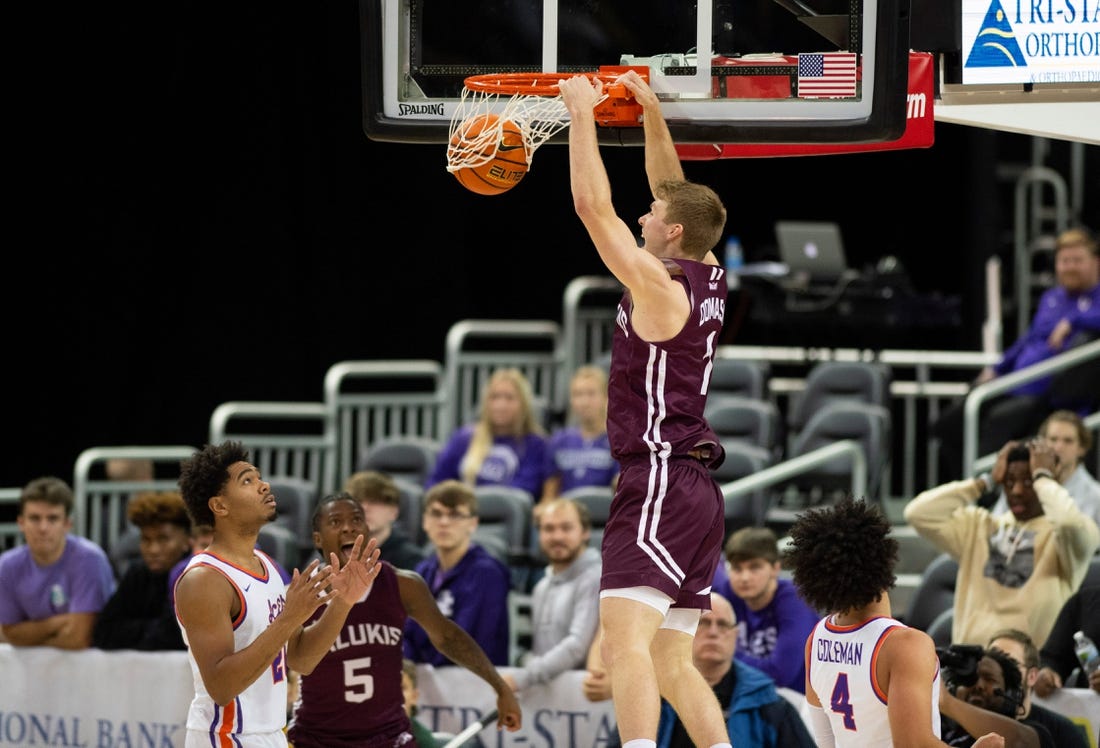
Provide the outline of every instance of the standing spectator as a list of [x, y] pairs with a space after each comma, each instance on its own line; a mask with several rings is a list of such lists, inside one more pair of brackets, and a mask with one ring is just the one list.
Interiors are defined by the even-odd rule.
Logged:
[[[412, 571], [400, 570], [382, 559], [380, 572], [368, 592], [353, 605], [332, 647], [310, 672], [300, 678], [300, 698], [295, 706], [287, 736], [296, 748], [349, 748], [356, 746], [398, 747], [412, 744], [415, 727], [410, 720], [408, 699], [402, 688], [403, 665], [401, 632], [407, 620], [415, 619], [445, 655], [483, 679], [497, 694], [498, 727], [516, 731], [521, 725], [521, 711], [514, 695], [472, 637], [440, 612], [422, 578]], [[312, 516], [313, 540], [322, 556], [344, 560], [356, 537], [367, 530], [365, 514], [360, 503], [345, 491], [324, 497], [317, 505]]]
[[[920, 535], [959, 562], [954, 601], [952, 643], [984, 645], [998, 629], [1013, 628], [1027, 632], [1035, 642], [1045, 642], [1061, 607], [1083, 581], [1091, 557], [1100, 543], [1100, 528], [1080, 511], [1071, 497], [1053, 477], [1058, 461], [1051, 447], [1042, 442], [1009, 442], [1000, 449], [992, 473], [972, 479], [954, 481], [924, 491], [905, 506], [904, 518]], [[998, 518], [973, 502], [1003, 483], [1010, 511]]]
[[[807, 681], [805, 690], [815, 737], [820, 745], [859, 748], [896, 745], [940, 746], [940, 715], [936, 707], [940, 699], [940, 670], [935, 646], [929, 636], [892, 618], [889, 590], [894, 585], [899, 543], [891, 535], [891, 524], [876, 505], [848, 497], [835, 504], [802, 512], [790, 531], [791, 542], [784, 556], [803, 599], [818, 610], [831, 611], [818, 622], [805, 648]], [[998, 734], [985, 734], [975, 745], [992, 747], [1005, 745]]]
[[[289, 585], [284, 583], [269, 556], [255, 550], [260, 528], [277, 517], [277, 504], [269, 485], [248, 460], [248, 451], [238, 442], [228, 441], [206, 446], [181, 463], [179, 487], [193, 522], [215, 527], [211, 546], [192, 557], [176, 585], [176, 611], [190, 660], [195, 692], [186, 718], [187, 746], [228, 745], [244, 748], [278, 748], [286, 745], [289, 670], [308, 675], [334, 644], [354, 603], [366, 595], [382, 567], [375, 542], [359, 535], [343, 553], [346, 563], [333, 556], [328, 566], [312, 560], [300, 574], [296, 569]], [[306, 626], [318, 609], [323, 608], [321, 616]]]
[[[996, 364], [982, 370], [973, 384], [978, 385], [1020, 370], [1058, 354], [1083, 341], [1100, 335], [1100, 263], [1096, 238], [1084, 227], [1065, 230], [1056, 239], [1055, 259], [1056, 286], [1045, 291], [1040, 299], [1028, 330], [1007, 349]], [[985, 401], [980, 411], [978, 455], [988, 454], [1008, 440], [1020, 439], [1034, 433], [1041, 420], [1053, 409], [1089, 410], [1091, 405], [1078, 402], [1064, 402], [1051, 386], [1052, 377], [1043, 377]], [[945, 409], [932, 427], [933, 434], [940, 439], [940, 455], [948, 475], [959, 475], [970, 468], [961, 464], [963, 425], [965, 397]], [[1058, 387], [1062, 391], [1078, 390], [1080, 387]], [[1091, 404], [1097, 402], [1093, 386]]]
[[1081, 681], [1069, 683], [1070, 676], [1081, 666], [1075, 652], [1073, 634], [1080, 630], [1094, 642], [1100, 642], [1100, 584], [1084, 584], [1067, 600], [1060, 610], [1050, 634], [1040, 650], [1041, 667], [1035, 685], [1035, 692], [1041, 697], [1046, 697], [1064, 685], [1074, 687], [1087, 687], [1100, 694], [1100, 668], [1095, 669], [1090, 675], [1080, 674]]
[[1039, 653], [1032, 639], [1024, 632], [1014, 629], [1004, 629], [994, 634], [987, 647], [997, 649], [1009, 655], [1018, 665], [1021, 676], [1020, 694], [1016, 704], [1016, 718], [1027, 724], [1038, 724], [1045, 728], [1053, 738], [1053, 745], [1059, 748], [1089, 748], [1088, 742], [1078, 727], [1068, 717], [1032, 702], [1032, 694], [1039, 670]]
[[531, 387], [525, 375], [517, 368], [501, 368], [494, 371], [483, 388], [478, 422], [459, 427], [444, 445], [426, 484], [426, 489], [446, 479], [460, 480], [470, 486], [483, 485], [505, 485], [527, 490], [533, 500], [541, 495], [547, 438], [535, 412]]
[[591, 521], [586, 506], [570, 499], [559, 497], [545, 502], [538, 518], [539, 546], [549, 562], [545, 573], [534, 586], [532, 593], [532, 649], [521, 658], [516, 671], [502, 677], [517, 692], [529, 686], [548, 682], [567, 670], [583, 668], [598, 627], [599, 586], [601, 563], [599, 551], [588, 546], [591, 529]]
[[426, 550], [412, 541], [406, 534], [402, 525], [396, 523], [399, 515], [400, 501], [400, 490], [390, 476], [377, 471], [367, 470], [354, 473], [345, 481], [344, 489], [363, 505], [370, 536], [378, 541], [382, 558], [400, 569], [413, 569], [427, 557]]
[[115, 592], [101, 611], [93, 632], [93, 645], [102, 649], [168, 650], [185, 648], [169, 595], [168, 578], [172, 567], [190, 557], [190, 520], [183, 500], [178, 492], [148, 492], [136, 495], [128, 504], [127, 515], [130, 522], [140, 530], [140, 560], [129, 565]]
[[[477, 525], [477, 499], [471, 487], [457, 480], [445, 480], [431, 487], [424, 496], [423, 527], [434, 549], [433, 553], [414, 569], [423, 578], [443, 615], [453, 621], [478, 643], [495, 666], [507, 666], [509, 637], [508, 600], [511, 578], [509, 569], [480, 545], [471, 540]], [[426, 630], [414, 619], [405, 625], [404, 655], [418, 664], [426, 663], [439, 666], [456, 664], [438, 649]]]
[[792, 581], [780, 577], [781, 565], [777, 537], [771, 529], [764, 527], [745, 527], [731, 534], [724, 547], [729, 576], [726, 587], [714, 589], [731, 602], [739, 622], [736, 658], [770, 676], [777, 685], [805, 693], [804, 644], [821, 616], [801, 598]]
[[0, 554], [0, 626], [7, 641], [14, 646], [50, 646], [65, 649], [83, 649], [90, 646], [97, 616], [115, 590], [114, 572], [104, 550], [91, 541], [71, 533], [74, 496], [71, 488], [61, 479], [48, 476], [35, 479], [25, 485], [20, 495], [17, 522], [26, 543]]
[[[765, 674], [736, 658], [738, 620], [729, 601], [716, 593], [711, 593], [711, 610], [703, 613], [693, 640], [693, 662], [715, 694], [727, 718], [727, 727], [734, 746], [752, 746], [756, 748], [815, 748], [816, 744], [794, 705], [777, 692], [774, 682]], [[662, 703], [657, 742], [658, 748], [690, 748], [694, 746], [680, 718], [666, 700]], [[608, 748], [617, 748], [621, 745], [613, 736], [608, 743]]]
[[[1084, 514], [1100, 525], [1100, 485], [1088, 471], [1082, 461], [1092, 447], [1092, 434], [1078, 414], [1067, 410], [1058, 410], [1047, 417], [1040, 426], [1038, 435], [1054, 452], [1058, 459], [1054, 478], [1060, 482]], [[1009, 509], [1006, 497], [1002, 489], [998, 500], [992, 510], [997, 517]]]
[[607, 408], [608, 402], [607, 375], [601, 367], [586, 364], [575, 371], [570, 382], [570, 423], [554, 431], [549, 438], [546, 454], [547, 458], [546, 477], [542, 490], [542, 502], [582, 486], [600, 486], [613, 488], [619, 473], [618, 463], [612, 457], [607, 432]]
[[712, 251], [725, 229], [726, 209], [712, 188], [686, 179], [657, 95], [637, 72], [631, 69], [616, 78], [641, 106], [645, 141], [645, 173], [652, 198], [647, 212], [637, 219], [642, 241], [616, 212], [596, 130], [594, 107], [604, 94], [603, 81], [577, 75], [558, 82], [563, 104], [570, 115], [569, 140], [570, 184], [574, 207], [605, 266], [626, 289], [617, 308], [609, 375], [608, 430], [612, 452], [621, 469], [601, 547], [603, 566], [600, 609], [602, 657], [610, 675], [618, 733], [628, 748], [654, 746], [662, 696], [677, 708], [694, 740], [706, 747], [729, 748], [729, 735], [716, 697], [691, 660], [691, 643], [702, 611], [710, 608], [709, 590], [724, 538], [724, 498], [710, 471], [721, 464], [726, 454], [704, 415], [715, 343], [721, 335], [728, 289], [725, 272]]

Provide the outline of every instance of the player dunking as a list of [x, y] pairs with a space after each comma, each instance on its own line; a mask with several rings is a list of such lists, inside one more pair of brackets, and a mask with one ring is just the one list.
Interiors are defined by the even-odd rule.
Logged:
[[[890, 534], [891, 526], [876, 505], [847, 498], [835, 505], [803, 512], [790, 531], [791, 542], [783, 560], [805, 601], [818, 610], [832, 612], [817, 624], [806, 644], [806, 693], [817, 745], [859, 748], [906, 746], [947, 746], [940, 738], [940, 666], [931, 637], [892, 618], [888, 589], [893, 586], [899, 544]], [[998, 748], [1006, 744], [1002, 736], [991, 732], [972, 744], [977, 748]]]
[[642, 248], [630, 228], [614, 211], [608, 177], [599, 152], [593, 108], [602, 95], [602, 82], [581, 76], [559, 82], [562, 99], [570, 115], [569, 154], [574, 207], [607, 267], [627, 289], [618, 307], [609, 378], [608, 436], [621, 471], [602, 545], [601, 616], [601, 656], [609, 671], [617, 725], [624, 748], [654, 747], [662, 695], [673, 705], [696, 746], [729, 746], [729, 738], [718, 701], [692, 662], [692, 643], [702, 609], [710, 609], [710, 585], [723, 543], [723, 497], [707, 467], [720, 465], [725, 453], [703, 415], [715, 347], [723, 325], [727, 286], [725, 274], [711, 251], [721, 237], [727, 213], [712, 189], [686, 181], [656, 95], [637, 73], [631, 70], [619, 78], [643, 108], [646, 172], [653, 198], [649, 212], [640, 218]]

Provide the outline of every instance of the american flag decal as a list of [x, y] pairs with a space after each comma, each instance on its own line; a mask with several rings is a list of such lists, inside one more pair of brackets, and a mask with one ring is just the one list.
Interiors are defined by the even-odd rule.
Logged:
[[798, 55], [797, 94], [799, 98], [819, 98], [852, 97], [856, 96], [856, 54], [849, 52], [828, 52], [824, 53], [802, 53]]

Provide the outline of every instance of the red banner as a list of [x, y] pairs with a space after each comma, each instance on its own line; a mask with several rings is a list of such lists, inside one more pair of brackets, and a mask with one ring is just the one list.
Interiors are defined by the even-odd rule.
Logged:
[[[906, 127], [902, 136], [896, 140], [872, 143], [847, 144], [678, 144], [676, 148], [681, 160], [714, 160], [732, 158], [820, 155], [931, 147], [934, 141], [933, 84], [933, 69], [932, 54], [923, 52], [909, 52]], [[748, 97], [750, 93], [742, 91], [738, 95]], [[771, 77], [761, 77], [762, 81], [769, 81]]]

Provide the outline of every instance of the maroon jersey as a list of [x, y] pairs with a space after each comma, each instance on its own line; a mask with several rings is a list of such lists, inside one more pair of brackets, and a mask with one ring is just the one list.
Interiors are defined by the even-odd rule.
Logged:
[[664, 260], [672, 278], [684, 285], [692, 308], [683, 329], [671, 339], [656, 344], [641, 339], [633, 328], [631, 296], [626, 292], [618, 306], [609, 377], [608, 433], [612, 452], [622, 467], [601, 547], [604, 563], [600, 590], [650, 586], [668, 594], [674, 607], [710, 608], [709, 594], [714, 569], [720, 558], [724, 527], [724, 499], [708, 468], [720, 466], [725, 453], [704, 415], [715, 350], [723, 325], [727, 287], [725, 269], [691, 260]]
[[632, 327], [632, 305], [629, 290], [623, 295], [617, 310], [609, 377], [608, 435], [613, 455], [621, 464], [656, 453], [659, 457], [684, 456], [699, 448], [710, 454], [703, 462], [711, 469], [721, 464], [724, 454], [717, 437], [705, 419], [704, 412], [716, 348], [723, 327], [727, 288], [725, 269], [695, 261], [665, 259], [665, 264], [673, 278], [685, 285], [691, 310], [683, 329], [670, 340], [654, 343], [641, 339]]
[[[413, 744], [410, 724], [403, 707], [402, 678], [402, 633], [407, 616], [400, 594], [397, 573], [391, 564], [382, 560], [382, 568], [365, 597], [351, 608], [340, 634], [311, 674], [301, 676], [299, 696], [288, 731], [288, 738], [295, 748], [382, 748]], [[320, 616], [324, 609], [319, 609], [311, 620]]]

